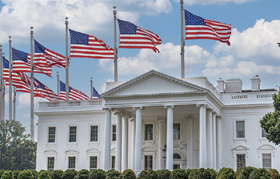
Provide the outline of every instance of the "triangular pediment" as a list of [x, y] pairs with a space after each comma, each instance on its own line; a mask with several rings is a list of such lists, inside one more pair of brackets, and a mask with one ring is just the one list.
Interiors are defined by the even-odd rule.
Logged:
[[140, 76], [120, 85], [106, 92], [101, 95], [103, 98], [125, 96], [143, 96], [147, 95], [168, 94], [178, 94], [198, 92], [202, 92], [206, 89], [203, 88], [188, 82], [169, 76], [159, 72], [153, 70], [151, 71], [146, 73]]
[[244, 145], [240, 144], [241, 145], [238, 145], [232, 148], [232, 150], [249, 150], [249, 147], [248, 147]]

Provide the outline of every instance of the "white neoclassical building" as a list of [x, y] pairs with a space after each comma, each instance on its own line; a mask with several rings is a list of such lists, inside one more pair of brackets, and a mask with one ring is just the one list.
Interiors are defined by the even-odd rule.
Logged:
[[217, 88], [208, 81], [206, 77], [202, 77], [178, 79], [153, 70], [126, 82], [106, 82], [106, 92], [102, 94], [102, 100], [55, 102], [41, 102], [37, 113], [39, 117], [38, 126], [38, 140], [36, 170], [46, 169], [48, 170], [73, 168], [77, 170], [100, 168], [106, 170], [113, 168], [119, 171], [132, 168], [137, 173], [144, 169], [151, 168], [155, 170], [161, 169], [188, 168], [213, 168], [217, 170], [223, 167], [230, 167], [235, 169], [249, 166], [280, 169], [280, 152], [279, 148], [265, 138], [266, 134], [260, 126], [259, 122], [266, 113], [273, 111], [273, 104], [272, 95], [279, 92], [274, 89], [260, 89], [260, 80], [258, 76], [251, 78], [251, 90], [242, 90], [242, 83], [240, 79], [217, 80]]

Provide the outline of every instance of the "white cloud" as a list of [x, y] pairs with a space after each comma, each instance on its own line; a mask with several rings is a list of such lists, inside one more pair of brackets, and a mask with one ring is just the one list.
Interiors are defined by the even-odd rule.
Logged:
[[76, 30], [88, 33], [94, 32], [96, 36], [110, 30], [113, 25], [113, 6], [117, 4], [117, 17], [136, 22], [141, 14], [155, 15], [161, 13], [161, 12], [168, 13], [172, 8], [170, 0], [136, 0], [132, 1], [128, 0], [118, 0], [118, 3], [114, 0], [97, 0], [93, 1], [89, 0], [62, 0], [58, 1], [48, 0], [6, 0], [2, 2], [5, 4], [2, 8], [0, 14], [1, 27], [0, 32], [0, 43], [7, 43], [9, 34], [12, 36], [13, 43], [29, 42], [30, 31], [30, 27], [34, 25], [34, 33], [35, 39], [39, 36], [47, 40], [51, 41], [64, 39], [65, 27], [64, 21], [66, 16], [69, 17], [69, 28], [74, 28]]
[[[187, 5], [202, 5], [217, 4], [224, 4], [232, 2], [237, 4], [241, 4], [249, 2], [258, 1], [256, 0], [186, 0], [183, 2]], [[178, 0], [174, 0], [178, 2], [180, 1]]]
[[[30, 106], [30, 93], [20, 93], [22, 94], [18, 95], [18, 104], [19, 102], [18, 106], [19, 108], [28, 107]], [[38, 103], [39, 102], [47, 101], [46, 99], [42, 98], [35, 97], [34, 100], [34, 105]]]

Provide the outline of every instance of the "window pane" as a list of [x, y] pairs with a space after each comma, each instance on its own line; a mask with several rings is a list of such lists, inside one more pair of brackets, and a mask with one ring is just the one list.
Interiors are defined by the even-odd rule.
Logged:
[[91, 126], [91, 141], [98, 141], [98, 126]]
[[75, 169], [75, 157], [69, 157], [69, 161], [68, 168], [71, 169]]
[[90, 170], [95, 169], [97, 169], [97, 156], [90, 156]]
[[153, 167], [152, 168], [153, 164], [153, 156], [145, 156], [145, 170], [152, 169]]
[[72, 127], [70, 127], [70, 131], [69, 142], [76, 142], [76, 126]]
[[262, 128], [262, 137], [265, 138], [266, 137], [268, 133]]
[[237, 154], [237, 169], [245, 167], [245, 154]]
[[48, 157], [47, 170], [49, 171], [53, 171], [54, 169], [54, 157]]
[[180, 138], [180, 123], [174, 123], [173, 126], [173, 140], [179, 140]]
[[113, 125], [112, 128], [112, 141], [116, 141], [116, 125]]
[[49, 127], [49, 137], [48, 142], [55, 142], [55, 131], [56, 127]]
[[145, 140], [153, 140], [153, 124], [146, 124], [145, 127]]
[[236, 121], [236, 137], [239, 138], [245, 138], [245, 122], [243, 121]]
[[115, 156], [112, 156], [112, 169], [115, 169]]
[[263, 168], [267, 169], [267, 170], [271, 169], [271, 154], [262, 154], [263, 160]]

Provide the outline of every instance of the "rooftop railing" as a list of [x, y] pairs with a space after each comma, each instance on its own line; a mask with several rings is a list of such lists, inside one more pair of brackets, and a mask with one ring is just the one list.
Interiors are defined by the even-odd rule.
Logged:
[[39, 108], [56, 108], [61, 107], [78, 106], [101, 106], [103, 104], [103, 100], [74, 100], [76, 101], [72, 100], [74, 101], [58, 101], [44, 102], [40, 102], [39, 104]]

